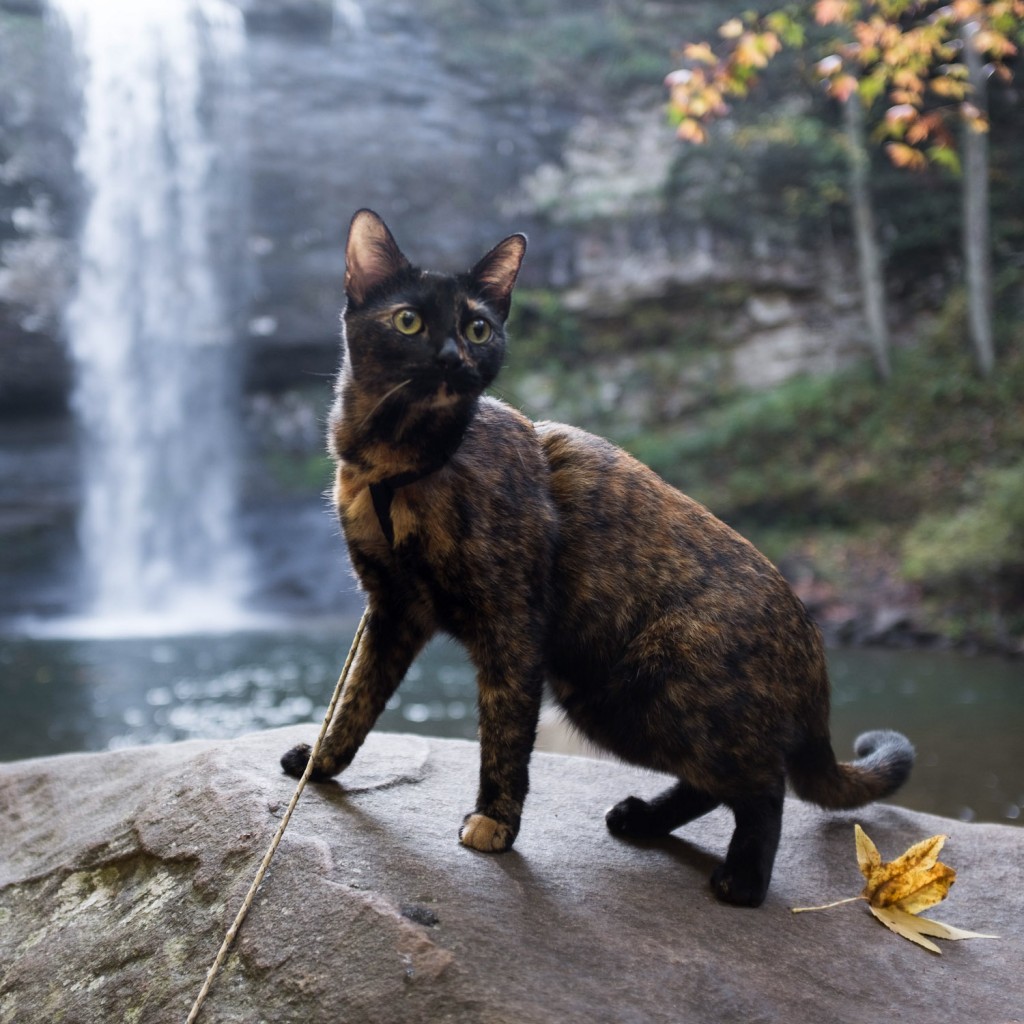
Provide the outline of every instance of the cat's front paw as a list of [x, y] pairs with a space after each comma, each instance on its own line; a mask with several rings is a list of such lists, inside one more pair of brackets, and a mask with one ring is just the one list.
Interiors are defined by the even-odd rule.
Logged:
[[[295, 778], [301, 778], [305, 772], [311, 753], [311, 747], [307, 744], [303, 743], [292, 748], [281, 757], [280, 762], [282, 769], [289, 775]], [[322, 762], [315, 763], [308, 779], [315, 782], [328, 780], [341, 770], [341, 766], [336, 767], [331, 764]]]
[[503, 852], [512, 847], [517, 831], [511, 826], [479, 813], [473, 813], [466, 816], [459, 833], [459, 840], [464, 846], [483, 852]]

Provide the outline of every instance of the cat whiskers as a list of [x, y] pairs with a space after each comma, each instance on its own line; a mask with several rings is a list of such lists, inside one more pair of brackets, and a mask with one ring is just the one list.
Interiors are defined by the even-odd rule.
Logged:
[[377, 401], [364, 418], [360, 427], [366, 427], [375, 414], [386, 401], [393, 395], [412, 382], [411, 378], [399, 383], [388, 391]]

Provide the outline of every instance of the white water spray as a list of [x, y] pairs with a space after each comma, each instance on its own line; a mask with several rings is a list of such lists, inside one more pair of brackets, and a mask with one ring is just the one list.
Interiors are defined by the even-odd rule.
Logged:
[[[80, 536], [92, 599], [90, 614], [103, 618], [186, 618], [211, 628], [233, 616], [247, 590], [248, 562], [237, 532], [237, 365], [232, 353], [231, 313], [224, 282], [239, 271], [241, 247], [228, 227], [241, 193], [222, 104], [241, 68], [243, 29], [239, 10], [219, 0], [50, 0], [67, 24], [76, 55], [82, 102], [78, 164], [86, 196], [77, 292], [66, 313], [66, 328], [77, 375], [75, 407], [83, 429], [84, 492]], [[210, 74], [217, 76], [217, 96], [205, 87]]]

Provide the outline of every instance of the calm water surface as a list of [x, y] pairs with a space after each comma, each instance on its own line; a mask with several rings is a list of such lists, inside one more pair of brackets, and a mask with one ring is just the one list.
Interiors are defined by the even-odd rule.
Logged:
[[[311, 740], [324, 713], [354, 629], [354, 622], [213, 635], [118, 639], [48, 639], [0, 636], [0, 761], [75, 751], [93, 751], [193, 738], [227, 738], [258, 729], [310, 722]], [[1024, 665], [1000, 659], [966, 658], [944, 653], [840, 650], [829, 652], [833, 679], [833, 737], [838, 755], [848, 757], [853, 738], [866, 728], [891, 727], [905, 732], [918, 747], [918, 760], [913, 777], [897, 800], [903, 805], [956, 818], [1024, 824]], [[448, 642], [435, 642], [421, 656], [382, 716], [377, 728], [439, 736], [475, 738], [475, 678], [460, 649]], [[542, 730], [546, 749], [573, 749], [573, 739], [556, 725]]]

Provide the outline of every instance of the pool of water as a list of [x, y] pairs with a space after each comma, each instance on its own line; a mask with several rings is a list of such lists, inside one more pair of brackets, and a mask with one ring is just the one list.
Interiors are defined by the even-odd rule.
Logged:
[[[194, 738], [228, 738], [259, 729], [308, 722], [313, 735], [326, 708], [354, 630], [354, 622], [284, 626], [222, 634], [119, 638], [0, 637], [0, 761], [76, 751], [92, 751]], [[836, 650], [829, 652], [833, 683], [833, 739], [840, 758], [848, 756], [854, 736], [868, 728], [889, 727], [904, 731], [918, 747], [914, 776], [896, 800], [905, 806], [962, 819], [1024, 824], [1024, 664], [1001, 659], [959, 657], [948, 653]], [[419, 658], [377, 724], [380, 729], [449, 737], [476, 737], [475, 684], [472, 670], [458, 646], [437, 640]], [[573, 737], [554, 723], [544, 729], [544, 748], [574, 750]]]

